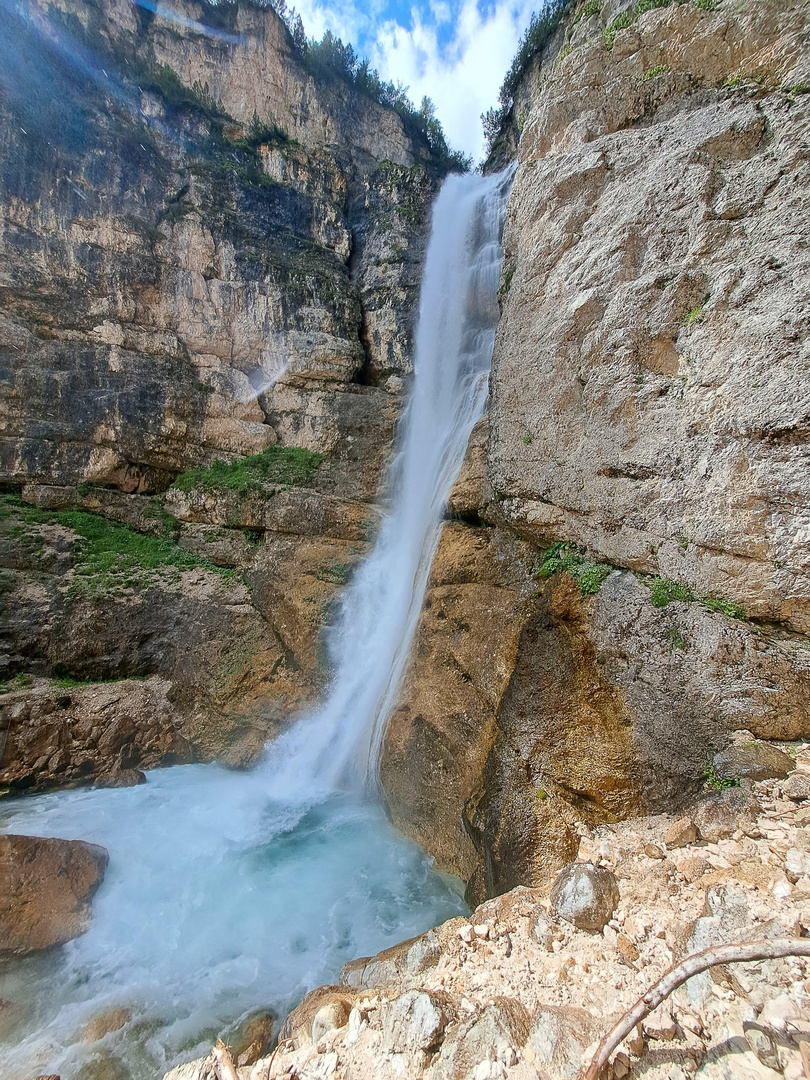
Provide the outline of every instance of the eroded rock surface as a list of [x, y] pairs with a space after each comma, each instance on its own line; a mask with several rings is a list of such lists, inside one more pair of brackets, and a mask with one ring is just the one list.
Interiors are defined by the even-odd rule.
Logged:
[[689, 582], [696, 590], [736, 601], [752, 616], [777, 620], [803, 633], [810, 631], [807, 531], [808, 295], [807, 253], [799, 238], [807, 232], [809, 97], [793, 89], [808, 82], [805, 3], [723, 1], [709, 10], [692, 3], [671, 4], [633, 17], [608, 50], [602, 34], [605, 24], [631, 4], [604, 4], [600, 15], [579, 21], [564, 54], [543, 69], [542, 90], [533, 97], [518, 147], [518, 168], [505, 231], [505, 294], [494, 359], [488, 455], [489, 477], [501, 515], [522, 534], [542, 542], [572, 539], [610, 563]]
[[103, 847], [78, 841], [3, 834], [0, 840], [0, 958], [22, 955], [58, 945], [77, 937], [88, 929], [91, 917], [90, 901], [102, 882], [110, 856]]

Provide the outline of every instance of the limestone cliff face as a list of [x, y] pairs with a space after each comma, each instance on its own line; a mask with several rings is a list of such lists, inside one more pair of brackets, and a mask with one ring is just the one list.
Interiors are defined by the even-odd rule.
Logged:
[[611, 563], [680, 580], [743, 605], [750, 616], [775, 620], [803, 633], [810, 631], [808, 415], [808, 256], [801, 237], [807, 234], [809, 169], [805, 147], [810, 126], [805, 3], [720, 3], [712, 12], [686, 2], [646, 12], [616, 34], [612, 50], [604, 44], [603, 28], [625, 5], [613, 4], [573, 27], [570, 51], [555, 62], [524, 125], [505, 241], [508, 288], [496, 347], [488, 471], [501, 515], [533, 539], [572, 539]]
[[[507, 216], [499, 325], [492, 373], [489, 419], [474, 434], [451, 507], [460, 520], [445, 527], [402, 705], [392, 720], [382, 771], [395, 820], [468, 881], [471, 902], [521, 884], [543, 885], [576, 848], [575, 822], [595, 823], [680, 805], [700, 788], [707, 763], [739, 728], [766, 738], [796, 738], [810, 734], [808, 390], [808, 159], [810, 65], [807, 3], [721, 3], [711, 12], [688, 1], [636, 14], [635, 6], [613, 0], [585, 19], [576, 7], [518, 90], [514, 130], [518, 168]], [[592, 566], [582, 592], [563, 569], [545, 580], [543, 550], [568, 541], [569, 566]]]
[[[18, 493], [40, 516], [12, 506], [0, 526], [3, 564], [0, 679], [59, 674], [87, 680], [151, 674], [170, 681], [169, 697], [194, 752], [208, 757], [238, 736], [235, 760], [249, 760], [275, 725], [314, 692], [322, 679], [317, 639], [334, 597], [374, 530], [379, 483], [407, 375], [429, 207], [439, 181], [427, 147], [407, 134], [398, 115], [339, 81], [315, 80], [305, 69], [282, 22], [267, 8], [178, 3], [163, 15], [120, 0], [85, 0], [77, 4], [28, 4], [26, 18], [7, 10], [0, 29], [16, 49], [0, 87], [0, 353], [0, 487]], [[183, 572], [144, 573], [116, 595], [76, 586], [93, 544], [59, 514], [90, 511], [197, 558], [193, 581]], [[275, 448], [309, 452], [317, 466], [303, 479], [280, 474], [272, 484], [221, 490], [209, 483], [166, 492], [179, 473]], [[216, 567], [235, 571], [224, 591]]]

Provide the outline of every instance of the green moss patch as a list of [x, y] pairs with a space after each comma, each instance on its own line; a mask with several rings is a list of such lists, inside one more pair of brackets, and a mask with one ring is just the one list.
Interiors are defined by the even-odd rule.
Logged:
[[75, 595], [93, 595], [119, 592], [124, 589], [155, 584], [161, 575], [168, 572], [175, 581], [183, 570], [204, 568], [229, 581], [235, 575], [232, 569], [219, 567], [190, 553], [168, 540], [154, 535], [145, 535], [93, 513], [82, 511], [49, 512], [25, 505], [18, 496], [4, 496], [0, 507], [0, 520], [11, 518], [10, 529], [18, 535], [37, 531], [37, 527], [57, 524], [77, 534], [78, 539], [73, 548], [73, 568], [69, 591]]
[[181, 491], [188, 492], [196, 488], [207, 490], [228, 490], [243, 493], [263, 490], [268, 484], [280, 484], [305, 488], [311, 484], [323, 459], [321, 454], [296, 447], [270, 446], [259, 454], [249, 456], [230, 463], [217, 460], [207, 469], [192, 469], [177, 477], [172, 486]]
[[574, 579], [582, 595], [593, 595], [597, 593], [602, 583], [614, 568], [607, 564], [597, 563], [590, 559], [574, 545], [563, 542], [557, 542], [543, 552], [542, 560], [537, 576], [544, 580], [559, 571], [565, 571]]

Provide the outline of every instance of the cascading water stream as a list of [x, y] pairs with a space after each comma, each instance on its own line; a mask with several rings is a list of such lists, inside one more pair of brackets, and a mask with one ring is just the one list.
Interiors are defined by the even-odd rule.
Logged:
[[414, 386], [403, 421], [404, 435], [392, 471], [393, 511], [383, 520], [372, 555], [361, 567], [345, 596], [329, 641], [335, 676], [327, 701], [317, 714], [299, 724], [275, 744], [271, 762], [275, 789], [298, 799], [313, 786], [328, 791], [340, 786], [375, 785], [386, 719], [393, 708], [414, 635], [447, 500], [462, 462], [471, 431], [484, 409], [498, 314], [497, 290], [500, 273], [503, 217], [513, 169], [490, 178], [451, 176], [436, 200], [422, 286], [416, 342]]
[[[100, 1054], [109, 1054], [136, 1080], [152, 1080], [172, 1064], [204, 1054], [217, 1034], [260, 1006], [284, 1014], [311, 986], [334, 980], [344, 961], [388, 946], [464, 910], [452, 881], [437, 873], [424, 853], [394, 832], [368, 788], [374, 789], [384, 729], [404, 672], [449, 492], [461, 465], [469, 434], [484, 406], [495, 331], [502, 220], [512, 172], [494, 177], [451, 177], [437, 199], [423, 281], [412, 394], [402, 425], [403, 435], [390, 477], [392, 512], [383, 520], [373, 552], [347, 590], [328, 642], [335, 675], [323, 709], [295, 724], [273, 744], [263, 765], [248, 776], [230, 773], [215, 766], [187, 766], [153, 772], [145, 786], [119, 790], [75, 790], [6, 803], [1, 814], [5, 831], [80, 838], [107, 846], [112, 862], [96, 899], [91, 931], [54, 953], [19, 961], [0, 969], [0, 997], [21, 1005], [20, 1020], [0, 1052], [0, 1080], [26, 1080], [35, 1074], [58, 1073], [66, 1080], [82, 1078]], [[97, 1046], [80, 1042], [80, 1032], [90, 1018], [113, 1007], [127, 1008], [131, 1019]]]

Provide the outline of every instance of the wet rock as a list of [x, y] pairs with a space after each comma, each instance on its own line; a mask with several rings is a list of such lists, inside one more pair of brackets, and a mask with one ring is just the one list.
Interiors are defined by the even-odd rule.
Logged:
[[94, 1018], [81, 1030], [79, 1038], [84, 1042], [94, 1042], [100, 1040], [106, 1035], [122, 1028], [131, 1018], [131, 1013], [129, 1009], [119, 1007], [105, 1012]]
[[785, 778], [796, 767], [793, 759], [783, 751], [767, 742], [753, 741], [736, 743], [713, 758], [714, 775], [719, 780], [744, 778], [754, 782], [773, 778], [780, 779]]
[[146, 783], [146, 777], [145, 773], [137, 769], [120, 769], [99, 777], [95, 780], [93, 786], [96, 788], [116, 788], [136, 786]]
[[0, 956], [20, 955], [64, 943], [88, 930], [91, 915], [90, 903], [103, 878], [110, 857], [104, 848], [76, 840], [47, 839], [7, 834], [0, 838]]
[[268, 1010], [254, 1015], [246, 1020], [229, 1039], [231, 1046], [231, 1055], [234, 1062], [239, 1067], [252, 1065], [258, 1060], [271, 1052], [273, 1045], [273, 1034], [276, 1021], [275, 1015]]
[[697, 830], [693, 821], [689, 817], [684, 817], [673, 822], [668, 829], [665, 835], [665, 842], [668, 848], [678, 848], [686, 846], [694, 842], [697, 838]]
[[104, 1054], [96, 1057], [82, 1065], [82, 1080], [131, 1080], [131, 1073], [122, 1060], [113, 1055]]
[[574, 924], [577, 928], [592, 931], [600, 931], [611, 918], [619, 905], [619, 891], [617, 881], [613, 873], [605, 868], [597, 867], [590, 863], [570, 863], [557, 878], [550, 894], [550, 909], [552, 914]]
[[446, 1016], [439, 1002], [426, 992], [409, 991], [387, 1004], [382, 1013], [382, 1046], [386, 1052], [411, 1054], [428, 1051], [440, 1041], [446, 1022]]
[[729, 788], [709, 794], [699, 804], [693, 816], [700, 838], [708, 842], [713, 842], [730, 837], [739, 828], [743, 828], [754, 820], [760, 805], [751, 793], [750, 784], [744, 781], [739, 788]]

